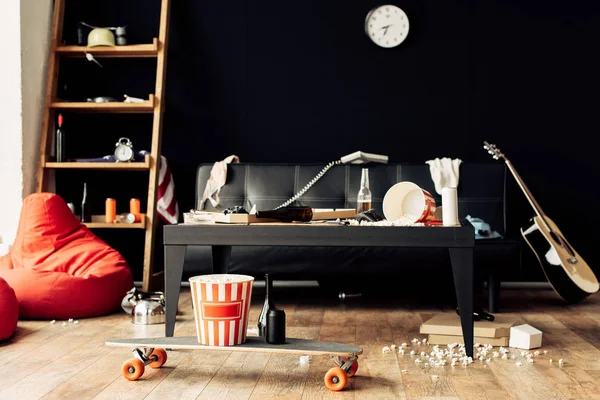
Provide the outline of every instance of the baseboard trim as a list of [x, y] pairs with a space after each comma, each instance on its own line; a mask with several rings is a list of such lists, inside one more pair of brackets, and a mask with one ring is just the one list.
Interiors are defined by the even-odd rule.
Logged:
[[[539, 290], [547, 289], [551, 291], [552, 287], [549, 282], [501, 282], [501, 288], [510, 289], [541, 289]], [[306, 288], [311, 287], [318, 287], [318, 282], [309, 280], [299, 281], [290, 281], [283, 280], [279, 281], [274, 281], [274, 286], [279, 287], [302, 287]], [[259, 287], [264, 287], [264, 281], [259, 280], [254, 282], [254, 286]], [[133, 282], [135, 287], [142, 287], [142, 282], [140, 281]], [[183, 281], [180, 287], [190, 287], [189, 282]]]

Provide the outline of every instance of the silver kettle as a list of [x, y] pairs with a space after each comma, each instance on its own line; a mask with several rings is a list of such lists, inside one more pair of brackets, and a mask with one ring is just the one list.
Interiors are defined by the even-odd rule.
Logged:
[[144, 325], [165, 323], [165, 303], [164, 294], [161, 292], [154, 292], [148, 293], [139, 291], [135, 288], [127, 293], [121, 304], [123, 309], [132, 316], [132, 322], [135, 324], [139, 324]]

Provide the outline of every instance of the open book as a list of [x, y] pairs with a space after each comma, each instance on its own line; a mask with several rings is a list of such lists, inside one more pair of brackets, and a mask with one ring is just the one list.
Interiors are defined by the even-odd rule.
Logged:
[[341, 160], [342, 163], [346, 163], [361, 164], [371, 162], [388, 163], [388, 156], [370, 153], [366, 153], [361, 151], [355, 152], [342, 157]]

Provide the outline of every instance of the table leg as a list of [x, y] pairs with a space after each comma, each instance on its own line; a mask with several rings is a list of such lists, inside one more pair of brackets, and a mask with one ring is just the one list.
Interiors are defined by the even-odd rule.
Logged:
[[212, 246], [212, 258], [213, 274], [224, 274], [228, 272], [228, 268], [230, 259], [231, 251], [231, 246], [226, 246], [221, 245], [217, 246]]
[[473, 319], [473, 248], [449, 248], [457, 298], [466, 353], [468, 356], [473, 357], [474, 326]]
[[182, 276], [186, 252], [187, 246], [173, 245], [165, 245], [165, 261], [164, 265], [165, 283], [165, 303], [166, 313], [165, 336], [169, 338], [173, 336], [180, 292]]

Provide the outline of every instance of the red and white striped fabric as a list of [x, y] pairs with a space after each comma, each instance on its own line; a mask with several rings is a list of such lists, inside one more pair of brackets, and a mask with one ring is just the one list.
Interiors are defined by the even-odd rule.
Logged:
[[173, 177], [168, 165], [165, 157], [161, 156], [158, 185], [157, 198], [157, 213], [166, 224], [178, 224], [179, 214], [178, 206], [175, 194], [175, 189]]
[[[198, 341], [201, 344], [211, 346], [231, 346], [241, 344], [245, 342], [248, 323], [249, 308], [251, 300], [253, 277], [241, 275], [209, 275], [189, 278], [192, 295]], [[233, 277], [238, 282], [210, 283], [219, 278], [226, 281]]]

